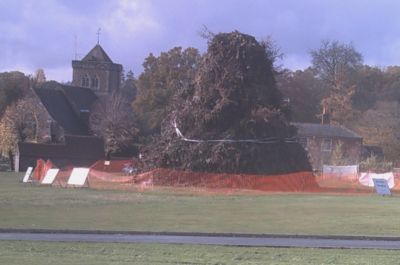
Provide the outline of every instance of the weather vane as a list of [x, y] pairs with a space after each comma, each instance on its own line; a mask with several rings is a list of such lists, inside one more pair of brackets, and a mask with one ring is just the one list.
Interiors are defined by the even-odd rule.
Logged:
[[97, 44], [99, 44], [100, 34], [101, 28], [98, 28], [97, 35]]

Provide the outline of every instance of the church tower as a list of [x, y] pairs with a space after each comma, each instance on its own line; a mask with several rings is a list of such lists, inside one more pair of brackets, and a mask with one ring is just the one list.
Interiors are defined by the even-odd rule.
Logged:
[[99, 44], [96, 44], [94, 48], [81, 60], [72, 60], [73, 75], [72, 86], [85, 87], [92, 89], [98, 96], [109, 94], [119, 89], [122, 69], [122, 65], [114, 63]]

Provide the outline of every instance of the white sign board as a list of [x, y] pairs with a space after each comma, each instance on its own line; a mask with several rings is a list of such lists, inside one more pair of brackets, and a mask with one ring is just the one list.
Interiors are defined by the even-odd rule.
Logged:
[[23, 183], [31, 182], [29, 180], [29, 178], [31, 175], [33, 168], [34, 167], [28, 167], [23, 179]]
[[323, 176], [327, 178], [347, 179], [357, 179], [358, 177], [358, 165], [341, 166], [323, 165]]
[[391, 195], [391, 191], [390, 191], [388, 183], [386, 179], [380, 179], [374, 178], [373, 181], [376, 192], [380, 195], [385, 196], [385, 195], [389, 196]]
[[83, 186], [85, 183], [89, 172], [89, 168], [73, 168], [72, 172], [68, 180], [68, 183], [66, 184], [70, 185]]
[[382, 173], [379, 174], [375, 173], [368, 172], [366, 173], [361, 173], [359, 180], [360, 183], [365, 186], [374, 187], [374, 179], [384, 179], [386, 180], [389, 187], [389, 188], [393, 188], [395, 185], [394, 180], [394, 176], [392, 172]]
[[54, 181], [59, 171], [59, 169], [49, 169], [46, 174], [41, 183], [42, 184], [52, 184]]

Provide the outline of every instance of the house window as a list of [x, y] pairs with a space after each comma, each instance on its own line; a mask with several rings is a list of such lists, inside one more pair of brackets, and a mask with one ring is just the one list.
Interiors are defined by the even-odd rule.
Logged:
[[84, 87], [90, 87], [90, 79], [88, 75], [89, 74], [86, 74], [82, 77], [81, 82], [81, 86]]
[[99, 80], [97, 76], [94, 76], [91, 81], [92, 81], [91, 83], [91, 87], [97, 89], [99, 88]]
[[321, 144], [321, 150], [324, 151], [331, 152], [332, 150], [332, 139], [328, 138], [324, 138]]

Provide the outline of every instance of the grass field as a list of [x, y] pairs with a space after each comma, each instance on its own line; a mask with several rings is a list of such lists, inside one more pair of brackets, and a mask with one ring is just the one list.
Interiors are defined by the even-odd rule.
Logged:
[[303, 234], [368, 235], [377, 235], [400, 236], [400, 197], [380, 197], [374, 194], [358, 195], [298, 194], [275, 194], [271, 193], [247, 195], [196, 195], [188, 193], [156, 192], [137, 193], [137, 192], [55, 188], [34, 186], [18, 183], [18, 175], [2, 173], [0, 177], [0, 228], [84, 229], [147, 231], [225, 232], [244, 233]]
[[59, 265], [74, 264], [106, 265], [111, 264], [143, 264], [147, 265], [158, 264], [216, 264], [244, 264], [251, 265], [255, 264], [306, 265], [329, 264], [380, 265], [399, 264], [400, 251], [364, 250], [292, 249], [228, 247], [218, 246], [141, 244], [108, 244], [86, 243], [62, 243], [24, 242], [2, 241], [0, 245], [0, 264], [17, 265], [38, 265], [55, 264]]

